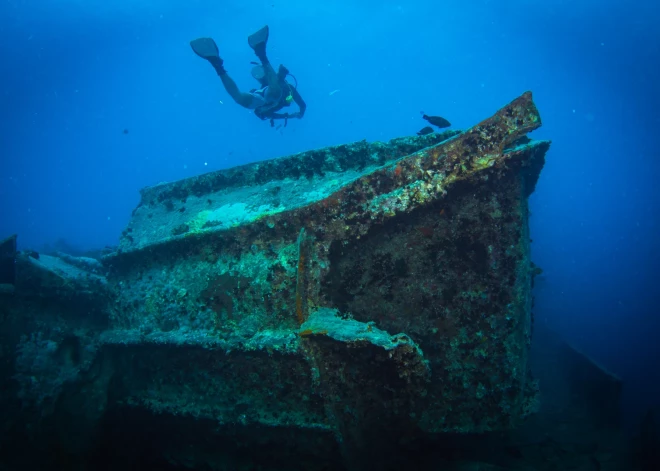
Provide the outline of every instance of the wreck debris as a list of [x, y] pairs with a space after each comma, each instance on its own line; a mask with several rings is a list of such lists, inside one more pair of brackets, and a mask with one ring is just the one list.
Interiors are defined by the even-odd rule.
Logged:
[[[223, 329], [214, 329], [207, 335], [247, 339], [266, 331], [290, 331], [298, 342], [307, 342], [300, 352], [309, 358], [308, 341], [316, 342], [315, 361], [322, 364], [319, 343], [331, 340], [330, 329], [309, 327], [310, 314], [327, 308], [376, 329], [405, 335], [423, 355], [430, 374], [423, 398], [414, 400], [423, 406], [414, 422], [430, 432], [472, 432], [510, 429], [527, 414], [527, 405], [535, 393], [528, 376], [527, 357], [531, 325], [531, 279], [526, 197], [536, 182], [549, 142], [520, 139], [540, 125], [540, 118], [528, 92], [485, 121], [462, 133], [434, 134], [395, 141], [388, 145], [358, 143], [242, 167], [147, 189], [129, 224], [131, 238], [123, 238], [119, 251], [105, 260], [113, 269], [112, 280], [123, 280], [122, 298], [132, 299], [159, 292], [160, 286], [186, 287], [188, 295], [176, 301], [181, 311], [177, 321], [180, 335], [200, 335], [208, 311], [198, 309], [212, 299], [218, 310], [229, 314]], [[240, 291], [224, 289], [209, 294], [209, 280], [229, 272], [242, 280]], [[149, 318], [138, 307], [128, 309], [128, 325], [139, 330]], [[167, 210], [174, 197], [185, 203], [186, 213]], [[192, 230], [173, 236], [171, 229], [185, 223]], [[364, 377], [358, 385], [365, 392], [375, 387]]]
[[542, 123], [530, 93], [525, 93], [488, 119], [463, 132], [449, 131], [396, 139], [386, 143], [352, 143], [238, 167], [144, 189], [116, 251], [102, 258], [107, 274], [97, 274], [81, 260], [30, 261], [26, 266], [62, 263], [114, 297], [107, 307], [107, 326], [95, 332], [95, 351], [113, 373], [113, 398], [125, 408], [195, 421], [213, 421], [228, 437], [240, 430], [277, 430], [303, 434], [309, 443], [335, 437], [346, 460], [366, 469], [367, 463], [360, 464], [360, 447], [396, 442], [402, 430], [425, 434], [505, 431], [514, 428], [532, 411], [537, 398], [536, 384], [529, 376], [533, 266], [530, 260], [527, 198], [534, 189], [550, 143], [525, 138]]

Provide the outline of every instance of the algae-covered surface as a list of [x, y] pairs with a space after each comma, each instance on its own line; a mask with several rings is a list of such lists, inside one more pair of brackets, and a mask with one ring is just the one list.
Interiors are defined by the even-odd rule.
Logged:
[[396, 159], [425, 146], [435, 144], [456, 135], [457, 131], [449, 131], [416, 138], [400, 138], [387, 143], [369, 143], [361, 142], [302, 153], [292, 156], [216, 172], [173, 183], [164, 183], [142, 190], [142, 203], [134, 210], [129, 227], [125, 230], [121, 246], [123, 250], [135, 250], [175, 238], [208, 231], [229, 229], [322, 200], [348, 184]]

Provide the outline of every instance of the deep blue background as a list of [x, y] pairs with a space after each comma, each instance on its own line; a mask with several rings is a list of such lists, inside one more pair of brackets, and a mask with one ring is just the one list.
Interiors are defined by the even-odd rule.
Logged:
[[[83, 249], [115, 244], [138, 200], [140, 188], [238, 164], [360, 139], [381, 140], [412, 134], [425, 125], [419, 111], [446, 116], [459, 129], [478, 123], [524, 91], [532, 90], [545, 125], [531, 137], [554, 140], [535, 195], [531, 199], [534, 260], [545, 270], [537, 290], [536, 320], [560, 330], [567, 338], [626, 380], [626, 405], [630, 422], [660, 397], [660, 351], [658, 226], [660, 161], [658, 142], [660, 95], [660, 8], [657, 1], [569, 0], [409, 0], [405, 2], [342, 0], [227, 0], [147, 1], [1, 0], [0, 5], [0, 237], [18, 231], [21, 247], [38, 248], [62, 238]], [[277, 132], [231, 101], [211, 67], [191, 52], [188, 42], [197, 36], [214, 36], [229, 71], [243, 89], [253, 87], [249, 62], [254, 59], [245, 37], [266, 23], [271, 27], [269, 54], [273, 63], [284, 63], [296, 75], [308, 107], [306, 117]]]

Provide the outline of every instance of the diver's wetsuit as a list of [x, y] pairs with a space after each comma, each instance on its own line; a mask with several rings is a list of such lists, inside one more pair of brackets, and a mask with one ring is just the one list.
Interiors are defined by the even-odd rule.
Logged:
[[[295, 88], [286, 81], [288, 70], [281, 65], [277, 73], [276, 73], [266, 55], [266, 47], [268, 36], [268, 25], [249, 37], [248, 42], [261, 62], [260, 75], [254, 77], [261, 83], [261, 89], [252, 89], [249, 93], [241, 92], [236, 84], [224, 68], [223, 61], [219, 56], [215, 42], [210, 38], [200, 38], [190, 42], [195, 53], [210, 62], [219, 76], [226, 90], [235, 102], [248, 109], [253, 109], [258, 117], [263, 120], [268, 119], [272, 120], [277, 119], [302, 118], [306, 109], [306, 105], [302, 98]], [[283, 108], [290, 105], [292, 99], [300, 108], [299, 112], [291, 114], [287, 113], [277, 113]]]
[[[263, 110], [255, 109], [255, 114], [262, 119], [278, 119], [299, 118], [303, 118], [306, 108], [306, 104], [295, 87], [284, 80], [284, 89], [281, 94], [280, 99], [275, 106], [271, 106]], [[287, 113], [277, 113], [291, 103], [286, 100], [287, 96], [291, 96], [293, 101], [298, 105], [299, 111], [293, 114]]]

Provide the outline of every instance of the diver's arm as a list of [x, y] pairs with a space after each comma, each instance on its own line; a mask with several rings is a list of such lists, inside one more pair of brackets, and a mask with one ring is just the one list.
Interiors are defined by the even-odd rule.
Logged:
[[299, 111], [295, 113], [271, 113], [267, 116], [260, 118], [263, 119], [269, 119], [273, 120], [278, 119], [302, 118], [304, 114], [306, 109], [306, 105], [304, 101], [301, 96], [295, 88], [291, 87], [291, 93], [295, 102], [299, 106]]
[[263, 119], [284, 119], [293, 118], [295, 114], [283, 113], [271, 113], [265, 118]]
[[299, 111], [295, 114], [295, 117], [299, 118], [303, 118], [306, 108], [306, 104], [299, 93], [296, 88], [292, 87], [291, 86], [291, 91], [293, 98], [295, 102], [298, 106], [299, 107]]

